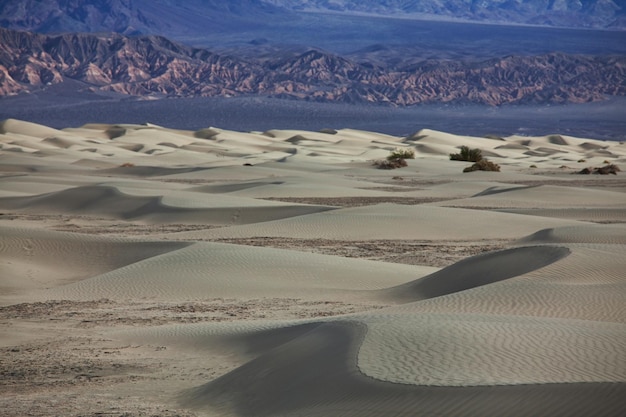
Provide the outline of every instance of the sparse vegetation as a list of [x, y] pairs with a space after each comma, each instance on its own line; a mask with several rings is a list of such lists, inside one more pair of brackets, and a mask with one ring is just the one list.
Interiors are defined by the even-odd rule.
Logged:
[[408, 165], [405, 159], [396, 159], [388, 160], [390, 159], [386, 159], [382, 160], [376, 160], [373, 164], [380, 169], [394, 169], [398, 168], [405, 167]]
[[450, 154], [450, 160], [457, 160], [462, 161], [477, 162], [483, 159], [482, 155], [482, 151], [478, 148], [472, 149], [466, 146], [460, 146], [460, 152], [455, 154]]
[[576, 162], [581, 163], [583, 163], [587, 161], [584, 159], [580, 159]]
[[[471, 149], [466, 146], [460, 146], [460, 152], [455, 154], [450, 154], [450, 160], [467, 161], [475, 163], [473, 165], [464, 169], [463, 172], [471, 172], [480, 170], [485, 171], [493, 171], [500, 172], [500, 166], [483, 158], [481, 150], [477, 148]], [[534, 165], [530, 168], [537, 168]]]
[[135, 165], [135, 164], [128, 162], [124, 163], [119, 166], [123, 168], [134, 167]]
[[413, 149], [407, 148], [395, 148], [397, 149], [393, 150], [387, 158], [387, 160], [392, 161], [390, 160], [409, 159], [414, 159], [415, 157], [415, 152]]
[[385, 160], [377, 160], [372, 163], [380, 169], [394, 169], [408, 166], [406, 159], [415, 159], [415, 150], [408, 148], [397, 148], [390, 153]]
[[531, 167], [529, 168], [534, 168], [532, 169], [537, 168], [537, 165], [533, 164], [529, 166]]
[[617, 165], [613, 164], [608, 164], [602, 167], [592, 167], [586, 168], [576, 173], [585, 175], [592, 174], [607, 175], [611, 174], [616, 176], [618, 171], [619, 173], [621, 170]]
[[480, 170], [483, 171], [492, 171], [499, 172], [500, 170], [500, 166], [486, 159], [482, 159], [475, 163], [471, 166], [464, 169], [463, 172], [471, 172]]

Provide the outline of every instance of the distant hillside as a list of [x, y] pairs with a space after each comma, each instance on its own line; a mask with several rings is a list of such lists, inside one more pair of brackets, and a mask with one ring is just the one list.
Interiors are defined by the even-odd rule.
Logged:
[[303, 11], [333, 12], [350, 14], [359, 13], [382, 15], [453, 19], [483, 22], [492, 22], [587, 28], [617, 28], [626, 29], [626, 0], [497, 0], [493, 1], [473, 0], [387, 0], [383, 2], [375, 0], [192, 0], [5, 0], [0, 2], [0, 26], [11, 29], [33, 31], [43, 33], [72, 32], [114, 32], [126, 34], [158, 34], [171, 37], [190, 36], [198, 37], [209, 32], [218, 32], [223, 29], [253, 31], [256, 25], [265, 25], [292, 19]]
[[263, 15], [272, 15], [280, 11], [285, 15], [288, 11], [259, 0], [126, 0], [87, 0], [83, 1], [63, 0], [0, 0], [0, 27], [44, 33], [73, 32], [114, 32], [126, 34], [161, 34], [167, 36], [189, 34], [201, 34], [207, 31], [215, 31], [224, 26], [250, 24]]
[[423, 60], [404, 67], [388, 67], [360, 64], [337, 55], [313, 50], [294, 56], [258, 61], [246, 61], [219, 55], [203, 49], [189, 47], [158, 36], [130, 37], [119, 35], [68, 34], [53, 36], [0, 29], [0, 95], [10, 95], [37, 90], [69, 81], [83, 91], [119, 93], [134, 96], [179, 97], [203, 97], [257, 95], [324, 102], [367, 103], [401, 105], [440, 102], [459, 102], [498, 105], [508, 103], [557, 103], [598, 101], [609, 95], [626, 96], [626, 57], [593, 57], [555, 53], [537, 56], [511, 56], [471, 62], [443, 60]]
[[293, 10], [310, 11], [330, 11], [348, 13], [362, 13], [386, 15], [429, 15], [473, 21], [527, 24], [572, 27], [607, 28], [626, 28], [626, 0], [519, 0], [515, 1], [505, 0], [424, 0], [420, 1], [410, 0], [332, 0], [264, 0], [268, 3]]

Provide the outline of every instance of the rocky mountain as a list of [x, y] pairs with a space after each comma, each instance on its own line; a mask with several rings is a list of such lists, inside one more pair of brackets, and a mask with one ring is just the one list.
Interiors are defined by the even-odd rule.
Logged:
[[69, 32], [92, 32], [111, 31], [126, 34], [158, 34], [170, 37], [192, 36], [197, 37], [208, 32], [218, 32], [222, 30], [252, 30], [259, 25], [270, 25], [274, 22], [292, 20], [306, 12], [328, 12], [350, 14], [361, 13], [377, 15], [465, 20], [470, 21], [596, 28], [626, 28], [626, 0], [446, 0], [270, 0], [91, 0], [87, 1], [65, 0], [0, 0], [0, 27], [46, 33]]
[[156, 94], [178, 96], [208, 96], [252, 92], [246, 85], [256, 85], [252, 80], [259, 71], [242, 62], [219, 56], [208, 51], [185, 46], [158, 36], [128, 37], [117, 34], [108, 35], [70, 34], [51, 36], [0, 29], [0, 91], [5, 95], [34, 89], [63, 82], [68, 79], [80, 81], [90, 90], [111, 91], [132, 95]]
[[69, 81], [84, 91], [99, 92], [113, 92], [133, 96], [173, 97], [257, 95], [307, 100], [403, 105], [438, 102], [466, 102], [499, 105], [507, 103], [552, 103], [601, 101], [605, 95], [626, 96], [626, 57], [594, 57], [556, 53], [534, 56], [514, 56], [469, 62], [446, 60], [425, 60], [403, 67], [390, 67], [361, 64], [334, 54], [313, 50], [294, 56], [258, 61], [246, 61], [179, 44], [158, 36], [138, 36], [79, 34], [47, 35], [0, 29], [0, 95], [11, 95], [33, 91]]

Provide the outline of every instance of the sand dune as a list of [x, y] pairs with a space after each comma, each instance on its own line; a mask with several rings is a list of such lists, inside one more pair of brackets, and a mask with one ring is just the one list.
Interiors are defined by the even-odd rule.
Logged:
[[[190, 193], [172, 193], [165, 195], [155, 195], [154, 190], [141, 190], [136, 188], [118, 187], [103, 185], [94, 185], [74, 188], [32, 197], [11, 197], [0, 199], [0, 207], [11, 210], [22, 210], [26, 212], [54, 212], [70, 214], [86, 214], [125, 219], [139, 219], [155, 222], [163, 221], [178, 223], [236, 224], [265, 221], [285, 217], [294, 216], [332, 209], [332, 207], [280, 203], [267, 201], [263, 202], [237, 197], [206, 198], [206, 194], [202, 195]], [[125, 190], [134, 194], [126, 194]]]
[[[290, 415], [304, 411], [313, 416], [340, 410], [347, 415], [382, 415], [391, 409], [408, 415], [416, 410], [430, 409], [452, 415], [465, 415], [467, 408], [486, 415], [506, 413], [516, 400], [522, 402], [522, 413], [530, 415], [553, 412], [557, 415], [619, 415], [624, 409], [622, 398], [625, 388], [626, 316], [623, 309], [626, 295], [623, 273], [617, 267], [617, 253], [624, 250], [607, 245], [604, 251], [576, 247], [571, 255], [562, 247], [526, 247], [477, 257], [387, 292], [403, 295], [400, 288], [409, 292], [439, 286], [428, 299], [374, 312], [300, 323], [260, 323], [244, 327], [217, 325], [176, 326], [153, 331], [125, 333], [122, 338], [156, 340], [162, 343], [180, 343], [201, 350], [238, 352], [249, 360], [221, 378], [182, 393], [182, 402], [204, 409], [233, 410], [242, 415], [255, 415], [259, 406], [268, 415]], [[605, 266], [592, 277], [583, 272], [580, 279], [570, 277], [584, 265], [590, 263], [589, 250]], [[491, 282], [472, 283], [467, 291], [467, 278], [484, 276], [484, 270], [510, 275], [486, 279]], [[454, 404], [443, 403], [443, 398], [455, 391]], [[507, 398], [504, 404], [494, 400], [500, 396]], [[589, 401], [597, 402], [596, 407], [589, 407]]]
[[[0, 123], [0, 336], [2, 388], [0, 415], [265, 416], [468, 416], [620, 416], [626, 414], [626, 184], [621, 175], [574, 175], [583, 168], [626, 163], [626, 149], [620, 143], [565, 136], [486, 138], [463, 136], [423, 129], [405, 138], [355, 130], [235, 132], [211, 126], [197, 131], [178, 131], [157, 125], [95, 124], [59, 130], [14, 119]], [[501, 172], [461, 172], [470, 163], [448, 160], [462, 146], [479, 149], [502, 168]], [[395, 147], [414, 150], [416, 158], [399, 170], [376, 170], [371, 160], [385, 158]]]
[[3, 303], [15, 298], [16, 293], [23, 297], [25, 291], [48, 288], [77, 281], [135, 263], [141, 260], [186, 247], [188, 244], [181, 242], [133, 241], [99, 237], [24, 228], [5, 227], [3, 224], [0, 228], [0, 247], [2, 280], [0, 282]]
[[510, 249], [505, 251], [494, 252], [479, 256], [466, 259], [429, 276], [423, 279], [398, 286], [384, 291], [388, 296], [395, 300], [401, 300], [406, 302], [437, 297], [467, 290], [486, 285], [491, 284], [530, 272], [555, 262], [569, 254], [569, 249], [562, 247], [544, 247], [536, 246]]
[[626, 244], [626, 232], [624, 223], [614, 225], [590, 225], [567, 227], [553, 228], [541, 230], [531, 235], [520, 240], [524, 243], [530, 242], [535, 243], [593, 243], [622, 245]]
[[69, 285], [57, 288], [45, 294], [48, 299], [81, 299], [85, 300], [101, 298], [120, 299], [138, 299], [193, 300], [226, 297], [247, 298], [280, 296], [292, 298], [340, 300], [348, 296], [357, 299], [371, 299], [366, 290], [378, 289], [408, 281], [432, 272], [434, 268], [394, 264], [390, 265], [369, 261], [275, 249], [212, 243], [198, 243], [184, 249], [154, 257]]
[[552, 208], [556, 207], [573, 208], [590, 207], [613, 208], [622, 208], [626, 206], [626, 193], [615, 191], [581, 189], [577, 187], [568, 187], [548, 185], [517, 188], [501, 192], [496, 195], [492, 194], [480, 195], [468, 199], [452, 200], [434, 204], [441, 205], [480, 208], [486, 207], [515, 208]]
[[[279, 237], [348, 240], [380, 239], [451, 240], [519, 238], [535, 230], [551, 225], [577, 224], [571, 220], [552, 219], [503, 213], [421, 205], [414, 206], [391, 204], [379, 204], [371, 206], [341, 209], [286, 219], [243, 226], [195, 232], [183, 232], [175, 236], [184, 239], [206, 238]], [[447, 227], [441, 227], [444, 221]]]

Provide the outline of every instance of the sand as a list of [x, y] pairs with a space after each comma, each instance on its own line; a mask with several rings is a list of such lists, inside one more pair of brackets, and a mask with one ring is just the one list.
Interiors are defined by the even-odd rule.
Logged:
[[[292, 130], [240, 132], [211, 127], [197, 131], [172, 130], [158, 125], [88, 125], [58, 130], [14, 119], [0, 124], [0, 416], [435, 416], [624, 416], [626, 412], [626, 175], [577, 175], [582, 168], [626, 163], [626, 147], [620, 143], [565, 136], [486, 138], [455, 135], [424, 129], [404, 138], [350, 129], [319, 132]], [[501, 166], [501, 172], [461, 172], [470, 163], [448, 160], [462, 145], [481, 149], [485, 157]], [[414, 150], [416, 158], [399, 170], [379, 170], [371, 163], [398, 148]]]

